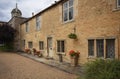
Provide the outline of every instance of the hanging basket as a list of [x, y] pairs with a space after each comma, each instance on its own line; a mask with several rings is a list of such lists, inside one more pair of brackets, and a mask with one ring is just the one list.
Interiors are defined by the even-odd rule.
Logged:
[[77, 35], [75, 33], [71, 33], [67, 36], [71, 39], [77, 39]]

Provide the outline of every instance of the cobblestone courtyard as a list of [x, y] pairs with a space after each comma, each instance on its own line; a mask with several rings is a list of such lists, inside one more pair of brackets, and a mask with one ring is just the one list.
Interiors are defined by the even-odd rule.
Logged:
[[17, 54], [13, 53], [0, 53], [0, 79], [76, 79], [77, 77], [76, 75], [70, 74], [59, 70], [55, 68], [53, 68], [44, 64], [40, 63], [39, 63], [28, 58], [26, 58]]

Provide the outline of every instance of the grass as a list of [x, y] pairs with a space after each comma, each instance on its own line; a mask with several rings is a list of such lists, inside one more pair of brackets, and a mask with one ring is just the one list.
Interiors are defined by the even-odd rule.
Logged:
[[13, 44], [5, 44], [4, 46], [0, 46], [0, 51], [4, 51], [8, 52], [13, 51]]

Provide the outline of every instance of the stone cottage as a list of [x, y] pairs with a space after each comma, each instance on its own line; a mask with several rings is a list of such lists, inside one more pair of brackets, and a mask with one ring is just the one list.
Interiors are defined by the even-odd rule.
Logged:
[[[79, 63], [82, 64], [90, 60], [92, 60], [96, 58], [105, 58], [103, 59], [109, 58], [113, 58], [120, 59], [120, 21], [120, 0], [96, 0], [92, 1], [86, 0], [60, 0], [37, 14], [33, 16], [26, 21], [21, 24], [20, 27], [21, 49], [22, 51], [26, 48], [35, 48], [43, 53], [44, 56], [49, 56], [47, 57], [53, 58], [57, 60], [59, 59], [59, 54], [61, 54], [63, 58], [63, 62], [64, 61], [70, 62], [70, 58], [68, 52], [71, 50], [80, 51]], [[71, 39], [67, 36], [72, 33], [77, 35], [77, 39]]]
[[[61, 55], [63, 60], [63, 61], [70, 62], [69, 50], [70, 51], [71, 50], [80, 51], [79, 64], [83, 64], [88, 61], [96, 58], [111, 59], [120, 59], [120, 0], [91, 0], [93, 1], [87, 0], [61, 0], [57, 2], [56, 2], [47, 8], [43, 10], [31, 17], [27, 19], [28, 18], [22, 18], [21, 15], [22, 14], [20, 10], [19, 11], [16, 5], [16, 7], [12, 12], [12, 17], [13, 17], [9, 22], [13, 27], [15, 26], [18, 30], [19, 31], [18, 36], [16, 42], [16, 49], [23, 50], [26, 48], [36, 48], [36, 49], [41, 51], [44, 57], [55, 58], [53, 59], [59, 60], [59, 55]], [[67, 36], [71, 34], [71, 33], [77, 36], [77, 38], [76, 39], [72, 39]]]

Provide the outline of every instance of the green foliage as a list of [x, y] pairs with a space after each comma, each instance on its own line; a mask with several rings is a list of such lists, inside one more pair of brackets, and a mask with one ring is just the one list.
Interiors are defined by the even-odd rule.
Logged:
[[13, 51], [14, 47], [13, 49], [13, 43], [8, 43], [3, 46], [0, 46], [0, 51], [7, 51], [8, 52]]
[[72, 39], [77, 39], [77, 35], [75, 33], [71, 33], [67, 36]]
[[14, 41], [14, 38], [16, 34], [16, 30], [9, 25], [7, 24], [2, 24], [4, 25], [0, 25], [0, 40], [1, 42], [8, 43]]
[[120, 61], [118, 60], [109, 60], [97, 59], [97, 60], [90, 62], [86, 64], [86, 69], [85, 67], [86, 71], [85, 69], [85, 75], [86, 79], [120, 79]]

